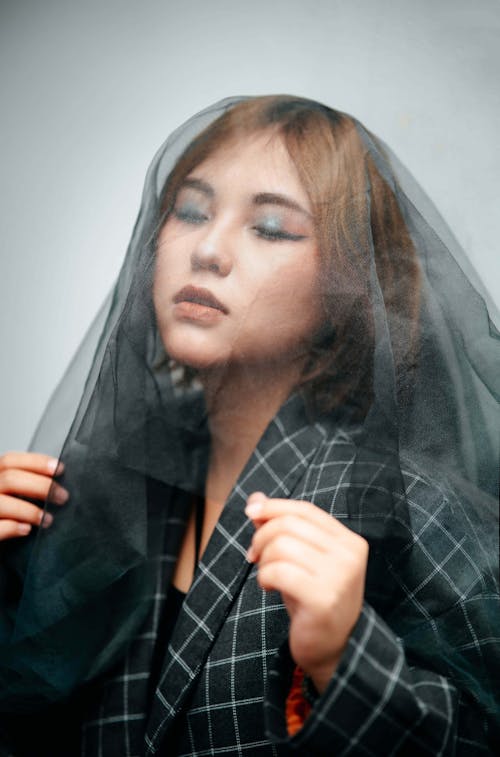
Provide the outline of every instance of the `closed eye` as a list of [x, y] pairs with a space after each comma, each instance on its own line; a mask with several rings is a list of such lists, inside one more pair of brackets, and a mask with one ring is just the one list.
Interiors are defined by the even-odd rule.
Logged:
[[207, 215], [196, 209], [191, 207], [186, 208], [174, 209], [173, 213], [174, 217], [183, 222], [194, 225], [200, 224], [209, 219]]
[[271, 241], [299, 241], [305, 239], [306, 236], [271, 228], [264, 226], [253, 226], [252, 229], [254, 230], [258, 237]]

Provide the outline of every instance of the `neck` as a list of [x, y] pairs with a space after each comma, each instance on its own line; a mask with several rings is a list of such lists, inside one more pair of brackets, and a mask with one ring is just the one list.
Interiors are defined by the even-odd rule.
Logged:
[[206, 494], [207, 499], [222, 504], [225, 500], [267, 426], [291, 392], [298, 379], [298, 371], [277, 371], [270, 368], [252, 371], [246, 366], [240, 368], [232, 366], [216, 372], [208, 372], [201, 376], [208, 413], [211, 438], [211, 449]]

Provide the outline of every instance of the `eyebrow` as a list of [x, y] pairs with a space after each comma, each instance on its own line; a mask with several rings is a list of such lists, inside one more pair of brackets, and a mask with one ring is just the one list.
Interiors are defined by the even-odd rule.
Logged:
[[210, 197], [214, 197], [215, 193], [213, 188], [206, 182], [200, 179], [193, 177], [186, 177], [182, 182], [179, 189], [187, 188], [185, 187], [196, 189]]
[[[312, 217], [310, 213], [294, 200], [286, 195], [278, 193], [263, 192], [257, 194], [252, 197], [252, 203], [257, 206], [268, 205], [276, 205], [297, 211], [310, 218]], [[195, 177], [187, 177], [181, 184], [180, 189], [187, 187], [200, 191], [208, 197], [212, 198], [215, 196], [215, 192], [211, 185], [203, 180]]]
[[277, 193], [266, 193], [259, 193], [253, 197], [253, 203], [258, 206], [271, 204], [272, 205], [277, 205], [298, 211], [311, 218], [311, 214], [295, 201], [288, 196]]

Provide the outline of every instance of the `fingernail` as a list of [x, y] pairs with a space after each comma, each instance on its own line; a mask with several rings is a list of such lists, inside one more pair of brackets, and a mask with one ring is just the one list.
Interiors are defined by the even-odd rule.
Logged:
[[47, 464], [47, 468], [49, 472], [53, 475], [59, 475], [63, 472], [64, 468], [64, 463], [60, 462], [57, 458], [52, 458]]
[[261, 514], [263, 507], [262, 503], [255, 502], [247, 505], [245, 509], [245, 513], [249, 519], [253, 519], [257, 518]]
[[257, 517], [261, 514], [266, 498], [264, 494], [260, 492], [256, 492], [249, 496], [245, 510], [245, 514], [250, 518], [253, 519]]
[[26, 535], [30, 533], [31, 529], [32, 528], [30, 524], [23, 523], [19, 523], [17, 527], [18, 533], [21, 535]]
[[251, 544], [246, 553], [246, 558], [248, 562], [253, 563], [255, 560], [255, 552], [254, 548]]
[[52, 515], [48, 512], [44, 512], [42, 515], [40, 522], [40, 526], [43, 528], [48, 528], [52, 524], [54, 519]]
[[67, 490], [60, 486], [53, 486], [50, 497], [50, 500], [56, 504], [61, 505], [65, 504], [69, 498], [69, 494]]

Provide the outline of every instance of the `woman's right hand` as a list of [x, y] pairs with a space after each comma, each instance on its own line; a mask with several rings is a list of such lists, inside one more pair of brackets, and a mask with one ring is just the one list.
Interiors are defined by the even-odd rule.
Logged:
[[36, 505], [23, 499], [23, 497], [39, 500], [43, 503], [50, 494], [50, 501], [62, 506], [68, 499], [68, 492], [61, 486], [53, 481], [53, 476], [62, 474], [63, 464], [56, 459], [43, 454], [22, 452], [8, 452], [0, 457], [0, 541], [28, 535], [34, 526], [49, 527], [54, 517]]

